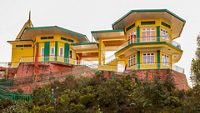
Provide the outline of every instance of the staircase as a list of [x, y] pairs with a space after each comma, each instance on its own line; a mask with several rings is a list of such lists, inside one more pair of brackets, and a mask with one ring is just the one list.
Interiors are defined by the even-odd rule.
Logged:
[[102, 65], [98, 66], [98, 70], [105, 71], [112, 71], [116, 72], [117, 70], [117, 57], [116, 59], [115, 55], [110, 55], [112, 56], [107, 57], [105, 61], [105, 65]]

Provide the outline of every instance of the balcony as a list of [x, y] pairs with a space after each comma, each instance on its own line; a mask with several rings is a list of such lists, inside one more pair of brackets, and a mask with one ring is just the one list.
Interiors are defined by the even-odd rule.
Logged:
[[129, 70], [133, 70], [148, 69], [170, 69], [177, 72], [182, 73], [184, 73], [184, 69], [183, 68], [176, 65], [173, 65], [169, 63], [142, 63], [140, 64], [135, 64], [127, 68]]
[[181, 48], [180, 44], [174, 41], [172, 41], [167, 37], [147, 37], [145, 38], [144, 37], [140, 38], [136, 39], [138, 38], [134, 38], [130, 40], [130, 39], [120, 46], [118, 48], [116, 52], [121, 50], [126, 47], [132, 44], [162, 44], [164, 43], [172, 46], [180, 50], [181, 50]]
[[[47, 57], [38, 57], [38, 62], [42, 63], [47, 62], [53, 62], [65, 64], [78, 65], [83, 65], [93, 68], [98, 68], [98, 63], [93, 61], [85, 60], [78, 60], [70, 58], [66, 58], [58, 56], [57, 57], [55, 56], [51, 56]], [[23, 57], [20, 59], [20, 63], [34, 63], [35, 61], [35, 57]], [[18, 64], [19, 66], [19, 63]]]

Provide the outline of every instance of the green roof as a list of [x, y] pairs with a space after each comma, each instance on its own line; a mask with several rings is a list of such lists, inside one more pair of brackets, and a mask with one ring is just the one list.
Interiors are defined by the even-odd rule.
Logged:
[[121, 29], [118, 29], [114, 30], [103, 30], [95, 31], [91, 31], [91, 33], [100, 33], [113, 32], [123, 32], [125, 31]]
[[58, 26], [45, 26], [41, 27], [34, 27], [26, 28], [26, 30], [39, 30], [43, 29], [54, 28], [60, 30], [61, 30], [68, 33], [72, 35], [76, 35], [75, 36], [84, 38], [88, 41], [89, 41], [86, 35], [76, 32], [75, 32], [71, 30], [66, 29]]
[[132, 46], [141, 45], [154, 44], [164, 44], [168, 45], [173, 48], [179, 51], [183, 52], [184, 51], [179, 48], [175, 46], [171, 43], [167, 42], [140, 42], [138, 43], [133, 43], [127, 46], [126, 46], [115, 53], [116, 54]]
[[112, 26], [116, 25], [118, 23], [132, 13], [141, 12], [166, 12], [175, 17], [183, 22], [187, 22], [185, 20], [172, 12], [166, 9], [146, 9], [142, 10], [132, 10], [122, 17], [112, 24]]

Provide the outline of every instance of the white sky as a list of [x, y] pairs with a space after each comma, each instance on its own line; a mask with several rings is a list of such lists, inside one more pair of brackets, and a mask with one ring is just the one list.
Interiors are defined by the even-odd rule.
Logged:
[[90, 38], [91, 36], [91, 31], [109, 29], [111, 29], [112, 22], [113, 23], [131, 10], [136, 9], [167, 9], [173, 12], [186, 20], [186, 24], [184, 28], [180, 38], [175, 41], [180, 43], [184, 52], [182, 58], [177, 65], [184, 67], [188, 80], [190, 75], [190, 67], [192, 58], [195, 56], [196, 42], [196, 38], [200, 30], [199, 28], [200, 24], [200, 18], [199, 14], [200, 8], [200, 0], [0, 0], [0, 16], [1, 14], [0, 23], [0, 39], [1, 37], [0, 45], [0, 52], [1, 50], [0, 58], [0, 62], [6, 62], [11, 60], [11, 46], [6, 42], [9, 40], [14, 40], [25, 22], [26, 22], [28, 18], [28, 13], [30, 9], [32, 12], [32, 21], [35, 26], [47, 26], [56, 25], [62, 27], [79, 32], [85, 34]]

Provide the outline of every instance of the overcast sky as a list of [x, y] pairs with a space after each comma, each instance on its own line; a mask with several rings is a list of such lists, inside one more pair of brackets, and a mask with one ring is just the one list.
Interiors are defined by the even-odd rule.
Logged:
[[199, 28], [200, 24], [200, 18], [199, 14], [200, 8], [200, 0], [0, 0], [0, 16], [1, 14], [0, 23], [0, 39], [1, 37], [0, 46], [0, 62], [7, 62], [11, 60], [11, 46], [6, 42], [9, 40], [14, 40], [25, 22], [26, 22], [28, 18], [28, 13], [30, 9], [32, 13], [32, 21], [35, 26], [49, 26], [56, 25], [62, 27], [79, 32], [85, 34], [90, 38], [91, 36], [91, 31], [109, 29], [111, 29], [111, 25], [117, 20], [131, 10], [136, 9], [167, 9], [173, 12], [187, 21], [180, 38], [175, 41], [180, 43], [184, 52], [182, 58], [177, 65], [178, 65], [184, 68], [188, 79], [190, 75], [190, 67], [192, 58], [195, 56], [196, 42], [196, 38], [200, 30]]

